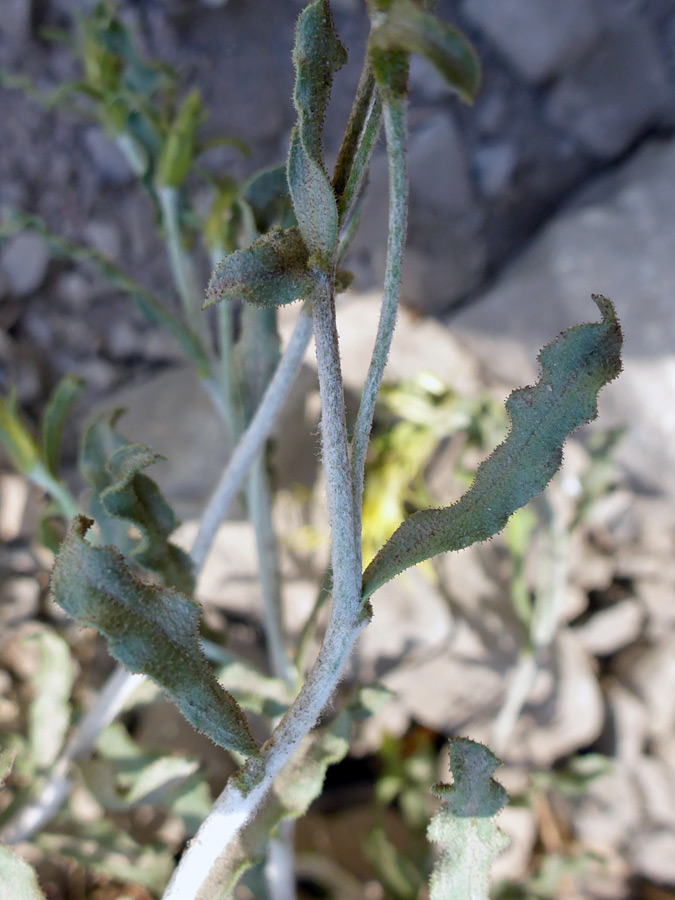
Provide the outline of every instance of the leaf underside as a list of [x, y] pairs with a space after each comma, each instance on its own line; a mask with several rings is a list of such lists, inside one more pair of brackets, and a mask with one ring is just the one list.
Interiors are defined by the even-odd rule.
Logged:
[[[477, 54], [468, 40], [460, 31], [433, 15], [418, 8], [412, 0], [392, 0], [385, 4], [386, 12], [377, 14], [375, 21], [381, 20], [373, 30], [369, 40], [369, 51], [375, 74], [384, 90], [393, 89], [396, 94], [405, 91], [406, 72], [399, 54], [417, 53], [434, 65], [461, 99], [467, 102], [473, 102], [480, 83], [480, 65]], [[374, 0], [373, 4], [377, 10], [378, 2]]]
[[282, 306], [311, 295], [315, 283], [308, 271], [308, 251], [297, 227], [282, 230], [275, 229], [259, 238], [249, 248], [232, 253], [217, 266], [207, 289], [205, 308], [224, 299], [232, 301], [241, 300], [261, 307]]
[[44, 895], [39, 887], [36, 873], [30, 865], [16, 854], [9, 847], [0, 846], [0, 900], [45, 900]]
[[506, 439], [479, 467], [473, 485], [463, 497], [450, 507], [424, 510], [413, 514], [397, 530], [366, 569], [363, 580], [363, 597], [368, 598], [381, 586], [409, 567], [448, 550], [457, 550], [487, 539], [502, 529], [513, 512], [526, 504], [546, 486], [561, 464], [563, 442], [575, 430], [597, 416], [597, 395], [600, 389], [620, 373], [622, 334], [612, 302], [600, 295], [592, 295], [602, 314], [602, 321], [573, 327], [544, 348], [538, 356], [542, 374], [536, 385], [514, 391], [507, 400], [506, 408], [511, 420], [511, 430]]
[[451, 785], [439, 783], [431, 790], [443, 803], [431, 821], [428, 830], [429, 839], [441, 845], [441, 853], [432, 872], [430, 887], [430, 900], [488, 900], [490, 889], [490, 871], [493, 860], [509, 845], [509, 840], [497, 827], [493, 819], [509, 799], [506, 790], [491, 777], [499, 765], [499, 760], [482, 744], [463, 738], [457, 738], [450, 741], [450, 766], [455, 782]]
[[[80, 466], [84, 477], [92, 485], [93, 493], [89, 503], [90, 513], [101, 530], [102, 542], [114, 544], [131, 560], [158, 575], [164, 583], [190, 595], [194, 586], [193, 563], [186, 553], [168, 540], [179, 524], [171, 507], [154, 481], [142, 472], [144, 468], [164, 459], [147, 446], [130, 443], [115, 427], [123, 411], [119, 409], [96, 416], [86, 429], [81, 447]], [[130, 539], [129, 525], [135, 526], [140, 537], [136, 540]]]
[[95, 628], [108, 639], [110, 653], [130, 671], [145, 673], [160, 685], [194, 727], [223, 747], [251, 756], [259, 755], [244, 715], [237, 703], [219, 684], [202, 651], [199, 639], [200, 605], [173, 588], [144, 584], [128, 568], [123, 556], [113, 547], [94, 547], [84, 538], [93, 521], [81, 515], [74, 519], [55, 563], [51, 584], [54, 599], [82, 626]]

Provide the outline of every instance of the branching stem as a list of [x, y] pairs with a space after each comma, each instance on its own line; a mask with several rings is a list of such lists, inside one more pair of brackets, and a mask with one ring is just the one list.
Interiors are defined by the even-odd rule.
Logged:
[[351, 476], [353, 487], [353, 507], [358, 513], [361, 509], [366, 455], [375, 409], [376, 400], [384, 372], [396, 322], [401, 281], [402, 260], [406, 237], [408, 187], [407, 154], [406, 103], [404, 98], [385, 102], [384, 114], [389, 164], [389, 226], [383, 299], [375, 344], [361, 399], [351, 445]]

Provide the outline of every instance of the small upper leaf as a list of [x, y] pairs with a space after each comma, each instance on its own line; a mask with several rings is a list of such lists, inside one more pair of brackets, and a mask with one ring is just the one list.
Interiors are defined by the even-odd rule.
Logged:
[[503, 787], [491, 777], [500, 761], [482, 744], [463, 738], [450, 741], [450, 764], [455, 784], [436, 784], [431, 791], [442, 801], [442, 806], [429, 825], [428, 838], [442, 845], [441, 854], [432, 872], [430, 888], [430, 900], [489, 900], [490, 869], [494, 859], [508, 846], [509, 840], [496, 826], [494, 818], [509, 799]]
[[316, 256], [316, 262], [329, 262], [337, 244], [338, 234], [338, 216], [336, 199], [323, 161], [322, 132], [334, 75], [346, 61], [346, 52], [336, 32], [327, 0], [315, 0], [302, 11], [298, 21], [293, 57], [296, 73], [294, 101], [298, 115], [298, 124], [292, 135], [288, 164], [288, 179], [293, 204], [300, 230], [311, 254]]
[[314, 279], [308, 269], [308, 251], [298, 229], [294, 227], [282, 230], [276, 229], [261, 237], [249, 248], [232, 253], [217, 266], [207, 289], [205, 307], [224, 299], [245, 301], [260, 306], [277, 306], [289, 304], [302, 297], [309, 297], [313, 291]]
[[242, 711], [236, 702], [219, 684], [201, 649], [199, 638], [200, 608], [197, 603], [174, 589], [144, 584], [129, 570], [122, 555], [113, 547], [94, 547], [84, 538], [93, 520], [78, 515], [74, 520], [55, 563], [51, 584], [54, 598], [80, 625], [94, 627], [107, 638], [111, 654], [131, 671], [145, 673], [155, 680], [178, 706], [191, 724], [221, 746], [252, 756], [258, 756], [259, 752]]
[[416, 53], [424, 57], [437, 68], [462, 100], [472, 102], [478, 89], [480, 78], [480, 66], [476, 52], [465, 36], [460, 31], [419, 8], [412, 0], [370, 0], [371, 14], [375, 25], [369, 40], [369, 52], [375, 74], [381, 87], [385, 92], [390, 90], [399, 95], [405, 93], [407, 72], [401, 54]]
[[42, 452], [45, 465], [52, 475], [56, 475], [61, 448], [62, 437], [65, 424], [71, 410], [81, 397], [85, 389], [84, 379], [71, 374], [63, 378], [58, 384], [51, 396], [45, 411], [42, 423]]
[[154, 481], [142, 473], [143, 469], [163, 459], [150, 448], [136, 444], [126, 444], [114, 452], [107, 461], [107, 467], [112, 483], [101, 493], [101, 502], [108, 515], [121, 518], [135, 525], [140, 533], [140, 540], [131, 552], [131, 558], [147, 569], [160, 575], [164, 583], [187, 593], [191, 592], [194, 586], [193, 567], [191, 559], [184, 551], [168, 540], [169, 536], [179, 524], [171, 507]]
[[366, 569], [363, 580], [363, 597], [367, 598], [382, 585], [409, 567], [442, 552], [463, 548], [490, 537], [502, 529], [513, 512], [527, 503], [543, 489], [559, 468], [562, 458], [562, 445], [569, 434], [596, 417], [598, 391], [621, 371], [622, 334], [613, 306], [607, 298], [593, 295], [603, 317], [602, 322], [576, 326], [563, 333], [540, 352], [541, 377], [537, 385], [513, 391], [506, 404], [512, 425], [509, 435], [478, 468], [474, 484], [464, 496], [450, 507], [416, 512], [401, 525]]

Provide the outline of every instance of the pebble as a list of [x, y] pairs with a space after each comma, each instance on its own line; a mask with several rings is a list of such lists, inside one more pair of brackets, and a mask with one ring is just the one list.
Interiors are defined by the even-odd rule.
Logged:
[[19, 297], [27, 296], [36, 292], [41, 286], [45, 279], [50, 258], [49, 251], [45, 241], [40, 235], [23, 231], [9, 239], [3, 249], [0, 261], [5, 277], [9, 291]]
[[673, 91], [669, 84], [667, 68], [654, 34], [647, 22], [637, 17], [613, 29], [601, 39], [597, 47], [561, 80], [552, 91], [547, 104], [547, 111], [551, 122], [574, 135], [588, 152], [602, 159], [612, 159], [623, 151], [651, 125], [672, 122]]
[[597, 41], [601, 28], [601, 22], [594, 0], [565, 0], [564, 4], [556, 0], [465, 0], [461, 9], [469, 19], [478, 26], [523, 78], [534, 83], [545, 81], [564, 71]]
[[124, 155], [114, 142], [110, 140], [100, 127], [91, 127], [84, 134], [84, 144], [88, 154], [103, 184], [116, 187], [120, 187], [131, 183], [135, 177]]

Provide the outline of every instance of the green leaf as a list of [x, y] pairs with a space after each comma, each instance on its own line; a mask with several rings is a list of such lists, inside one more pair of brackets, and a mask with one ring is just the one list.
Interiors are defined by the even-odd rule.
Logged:
[[143, 469], [164, 458], [150, 448], [139, 444], [126, 444], [114, 451], [108, 459], [106, 465], [112, 483], [102, 492], [100, 497], [103, 508], [109, 516], [117, 517], [133, 524], [140, 533], [140, 539], [131, 552], [131, 558], [140, 565], [160, 576], [164, 584], [174, 587], [189, 594], [194, 588], [193, 564], [188, 554], [168, 540], [169, 535], [180, 525], [171, 507], [154, 481], [142, 473]]
[[72, 409], [82, 396], [85, 390], [85, 380], [72, 374], [63, 378], [58, 384], [52, 394], [47, 405], [42, 422], [41, 431], [42, 452], [44, 463], [51, 474], [56, 475], [60, 455], [63, 432], [66, 421]]
[[[84, 433], [80, 457], [80, 466], [83, 476], [93, 487], [88, 509], [101, 531], [103, 543], [113, 543], [131, 560], [159, 575], [164, 583], [191, 594], [194, 584], [193, 565], [189, 556], [167, 539], [180, 524], [156, 483], [141, 471], [163, 458], [148, 447], [130, 442], [114, 428], [123, 410], [101, 413], [90, 423]], [[134, 525], [139, 534], [138, 540], [130, 538], [129, 525]]]
[[346, 52], [336, 32], [327, 0], [315, 0], [304, 9], [298, 20], [293, 57], [296, 73], [294, 101], [298, 116], [298, 124], [292, 135], [288, 163], [288, 181], [293, 204], [299, 227], [305, 242], [317, 265], [329, 265], [338, 241], [338, 215], [336, 199], [323, 161], [322, 132], [334, 75], [346, 61]]
[[250, 206], [253, 212], [256, 226], [260, 233], [265, 233], [275, 226], [283, 228], [288, 228], [297, 224], [291, 203], [288, 185], [286, 166], [278, 165], [260, 172], [255, 175], [241, 187], [241, 196]]
[[236, 702], [219, 684], [202, 651], [199, 638], [200, 605], [174, 589], [144, 584], [129, 570], [122, 555], [113, 547], [93, 547], [84, 538], [93, 521], [83, 516], [77, 516], [74, 521], [56, 560], [51, 583], [54, 599], [81, 625], [95, 628], [107, 638], [111, 654], [131, 671], [145, 673], [160, 685], [194, 727], [208, 735], [215, 743], [248, 756], [258, 756], [259, 752], [242, 711]]
[[0, 444], [4, 446], [12, 464], [20, 474], [29, 475], [40, 461], [40, 452], [36, 442], [19, 415], [18, 411], [16, 394], [12, 392], [7, 396], [0, 395]]
[[162, 147], [158, 161], [157, 184], [177, 188], [183, 185], [197, 152], [197, 130], [204, 118], [204, 111], [199, 91], [193, 89], [183, 101]]
[[116, 430], [115, 425], [125, 410], [119, 409], [99, 414], [88, 424], [83, 434], [79, 457], [79, 467], [84, 480], [93, 488], [87, 509], [101, 531], [101, 542], [115, 545], [126, 555], [130, 555], [135, 544], [129, 535], [128, 525], [123, 520], [112, 517], [103, 506], [101, 495], [111, 484], [111, 476], [107, 466], [108, 459], [120, 448], [129, 442]]
[[285, 305], [311, 295], [314, 290], [314, 279], [308, 269], [308, 251], [297, 227], [282, 230], [276, 229], [261, 237], [249, 248], [232, 253], [217, 265], [207, 289], [205, 308], [223, 299], [240, 300], [264, 307]]
[[597, 416], [597, 392], [620, 373], [622, 334], [613, 306], [607, 298], [593, 295], [603, 317], [602, 322], [576, 326], [563, 333], [540, 352], [541, 376], [536, 385], [513, 391], [505, 406], [511, 419], [511, 430], [505, 441], [479, 466], [473, 486], [463, 497], [450, 507], [416, 512], [401, 525], [366, 569], [363, 580], [363, 597], [367, 598], [382, 585], [409, 567], [442, 552], [460, 549], [488, 538], [502, 529], [513, 512], [524, 505], [544, 488], [559, 468], [562, 458], [562, 445], [570, 433]]
[[476, 52], [465, 36], [455, 28], [422, 10], [411, 0], [370, 0], [371, 14], [375, 26], [369, 38], [369, 52], [374, 72], [382, 89], [400, 96], [406, 92], [407, 67], [401, 54], [407, 56], [414, 52], [424, 57], [438, 69], [463, 101], [472, 102], [477, 92], [480, 81], [480, 65]]
[[70, 697], [75, 675], [72, 657], [68, 644], [54, 631], [46, 630], [25, 639], [38, 645], [38, 667], [31, 681], [34, 695], [28, 714], [28, 738], [31, 757], [36, 768], [45, 769], [55, 761], [63, 744], [70, 721]]
[[240, 385], [245, 417], [247, 422], [252, 418], [277, 367], [280, 356], [280, 341], [277, 324], [277, 311], [273, 308], [256, 308], [247, 304], [242, 311], [241, 326], [241, 334], [235, 348], [234, 357], [237, 381]]
[[46, 900], [38, 884], [37, 875], [32, 867], [7, 847], [0, 845], [0, 900]]
[[430, 900], [489, 900], [490, 870], [495, 858], [508, 846], [509, 840], [496, 826], [494, 818], [508, 800], [507, 791], [491, 777], [500, 761], [482, 744], [463, 738], [457, 738], [450, 741], [450, 763], [454, 784], [436, 784], [431, 790], [442, 802], [441, 808], [431, 821], [428, 830], [429, 839], [442, 845], [441, 854], [432, 872], [430, 888]]

